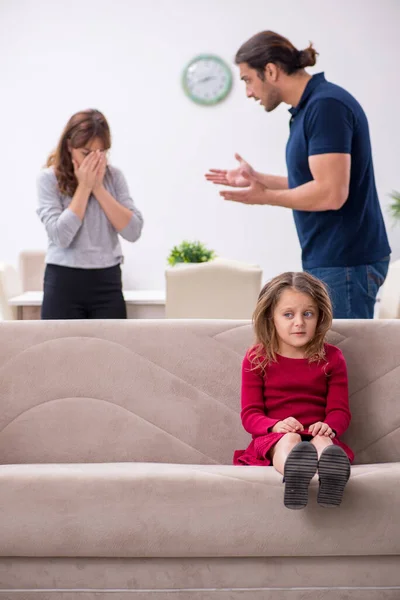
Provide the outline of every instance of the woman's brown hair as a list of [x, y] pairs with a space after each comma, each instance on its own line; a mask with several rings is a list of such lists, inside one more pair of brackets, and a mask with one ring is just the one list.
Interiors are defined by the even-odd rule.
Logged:
[[235, 64], [246, 63], [252, 68], [256, 69], [261, 80], [265, 79], [265, 66], [269, 63], [275, 64], [283, 70], [286, 74], [290, 75], [301, 69], [315, 65], [318, 52], [314, 49], [312, 43], [304, 50], [299, 50], [286, 38], [272, 31], [265, 31], [257, 34], [252, 37], [241, 46], [236, 55], [235, 60]]
[[111, 136], [109, 126], [106, 119], [102, 113], [94, 109], [88, 109], [74, 114], [69, 120], [63, 131], [55, 151], [50, 154], [47, 161], [47, 168], [53, 165], [59, 188], [62, 194], [73, 196], [77, 187], [77, 180], [75, 176], [72, 160], [68, 145], [74, 148], [82, 148], [89, 142], [95, 138], [101, 139], [105, 150], [109, 149], [111, 145]]
[[253, 316], [253, 322], [256, 338], [255, 346], [249, 351], [249, 358], [255, 367], [261, 367], [262, 371], [270, 362], [275, 361], [279, 346], [279, 342], [273, 318], [276, 306], [284, 290], [290, 289], [307, 294], [314, 300], [318, 308], [318, 319], [314, 338], [305, 346], [305, 354], [310, 362], [324, 360], [325, 356], [324, 343], [326, 334], [332, 323], [332, 307], [330, 298], [326, 287], [319, 279], [305, 272], [287, 272], [277, 276], [267, 283], [260, 292], [258, 300]]

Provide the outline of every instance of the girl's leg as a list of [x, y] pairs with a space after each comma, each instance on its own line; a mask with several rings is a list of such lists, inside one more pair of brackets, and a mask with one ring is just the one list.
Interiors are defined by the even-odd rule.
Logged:
[[297, 434], [293, 433], [287, 433], [282, 437], [270, 451], [270, 457], [273, 465], [277, 471], [283, 475], [284, 473], [284, 466], [287, 458], [291, 451], [301, 440], [301, 436]]
[[318, 457], [320, 457], [325, 448], [331, 445], [333, 445], [332, 439], [326, 436], [320, 436], [316, 435], [311, 441], [311, 442], [316, 448], [318, 453]]

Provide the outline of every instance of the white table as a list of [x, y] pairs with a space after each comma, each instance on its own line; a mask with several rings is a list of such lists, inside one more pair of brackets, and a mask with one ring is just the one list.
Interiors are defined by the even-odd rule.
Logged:
[[[128, 318], [165, 318], [165, 290], [123, 290], [124, 297], [127, 307]], [[43, 291], [28, 291], [20, 295], [12, 298], [8, 300], [9, 305], [17, 307], [18, 320], [36, 319], [40, 319], [40, 311], [43, 300]]]

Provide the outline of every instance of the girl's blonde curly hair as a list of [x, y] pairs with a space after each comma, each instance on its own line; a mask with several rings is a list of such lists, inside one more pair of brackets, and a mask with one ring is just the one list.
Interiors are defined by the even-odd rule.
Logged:
[[286, 272], [277, 276], [267, 283], [260, 292], [258, 300], [253, 316], [253, 324], [256, 338], [255, 344], [248, 353], [254, 368], [260, 367], [263, 371], [269, 363], [277, 360], [276, 355], [279, 348], [279, 341], [273, 318], [276, 306], [284, 290], [290, 289], [307, 294], [314, 300], [318, 309], [318, 319], [314, 338], [305, 346], [305, 355], [309, 362], [324, 360], [325, 356], [324, 344], [326, 335], [332, 323], [332, 304], [326, 287], [319, 279], [305, 272]]

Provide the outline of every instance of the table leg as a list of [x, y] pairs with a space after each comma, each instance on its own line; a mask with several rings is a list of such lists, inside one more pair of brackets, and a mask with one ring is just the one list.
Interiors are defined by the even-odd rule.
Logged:
[[41, 308], [40, 306], [25, 306], [23, 307], [22, 308], [22, 320], [40, 320], [40, 316]]

